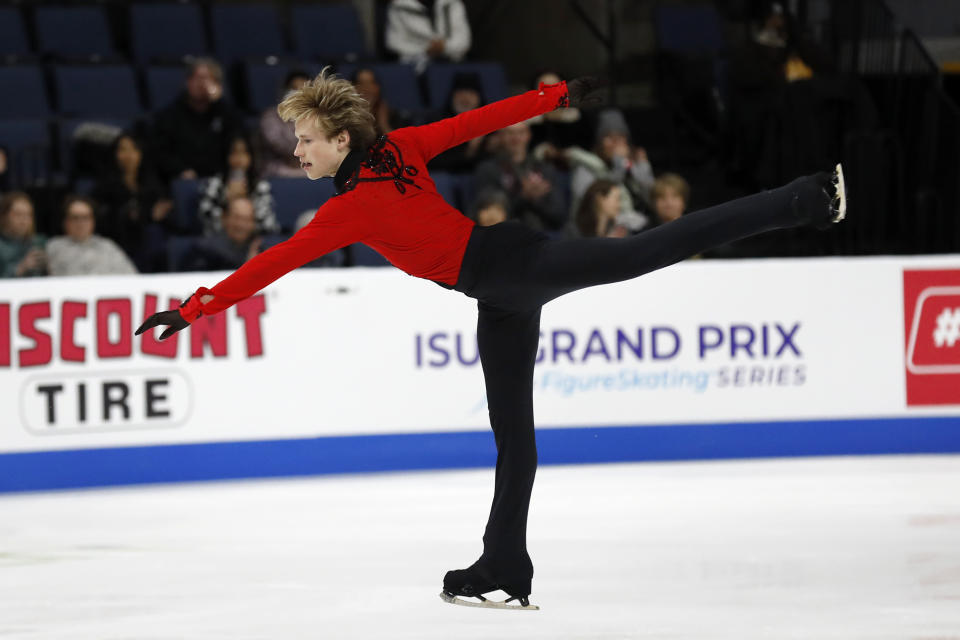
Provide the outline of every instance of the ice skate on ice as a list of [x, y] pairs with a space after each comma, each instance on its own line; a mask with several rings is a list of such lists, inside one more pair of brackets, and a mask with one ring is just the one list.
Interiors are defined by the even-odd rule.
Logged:
[[[524, 589], [521, 585], [500, 584], [488, 576], [476, 563], [467, 569], [450, 571], [445, 575], [443, 590], [440, 594], [441, 599], [449, 603], [473, 607], [518, 610], [538, 610], [539, 606], [529, 604], [529, 579]], [[482, 595], [497, 590], [503, 591], [509, 596], [506, 600], [498, 601], [487, 599]], [[474, 598], [478, 601], [465, 600], [464, 598]]]

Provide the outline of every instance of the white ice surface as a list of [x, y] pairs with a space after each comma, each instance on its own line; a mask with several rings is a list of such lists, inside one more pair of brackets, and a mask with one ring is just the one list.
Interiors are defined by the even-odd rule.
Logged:
[[493, 611], [451, 606], [438, 598], [443, 572], [474, 561], [492, 493], [492, 470], [219, 483], [0, 496], [0, 638], [166, 639], [327, 638], [480, 639], [759, 638], [935, 640], [960, 639], [960, 456], [919, 456], [676, 463], [540, 468], [527, 535], [536, 570], [531, 600], [543, 608], [538, 612]]

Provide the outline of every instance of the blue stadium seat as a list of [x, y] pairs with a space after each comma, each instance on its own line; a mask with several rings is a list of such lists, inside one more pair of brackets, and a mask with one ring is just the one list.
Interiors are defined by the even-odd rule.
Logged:
[[716, 53], [724, 48], [721, 20], [716, 8], [710, 5], [677, 5], [679, 6], [665, 5], [656, 7], [654, 15], [654, 23], [659, 49], [673, 53], [700, 54]]
[[184, 88], [186, 73], [184, 66], [149, 66], [145, 68], [146, 100], [149, 110], [154, 111], [162, 109], [171, 103]]
[[3, 96], [0, 100], [0, 118], [41, 118], [50, 116], [50, 109], [42, 72], [40, 66], [25, 65], [21, 66], [0, 67], [0, 85], [3, 89]]
[[338, 75], [349, 80], [358, 68], [372, 68], [381, 86], [383, 96], [393, 108], [408, 111], [418, 112], [423, 110], [423, 104], [419, 88], [418, 80], [413, 67], [409, 65], [400, 63], [382, 63], [367, 65], [350, 64], [338, 65]]
[[167, 258], [168, 270], [172, 272], [179, 271], [183, 260], [200, 238], [196, 236], [176, 236], [172, 235], [167, 237]]
[[49, 177], [51, 154], [51, 145], [49, 129], [46, 119], [1, 119], [0, 124], [0, 147], [6, 148], [8, 155], [8, 162], [12, 180], [17, 187], [31, 184]]
[[141, 114], [143, 110], [138, 93], [136, 79], [132, 68], [125, 65], [99, 65], [95, 66], [59, 66], [54, 68], [54, 83], [60, 114], [67, 116], [124, 117], [132, 119]]
[[27, 33], [23, 18], [18, 9], [14, 7], [0, 7], [0, 56], [13, 56], [18, 57], [29, 56], [31, 52], [27, 38]]
[[[199, 180], [175, 179], [171, 185], [171, 191], [174, 203], [174, 218], [177, 228], [181, 231], [187, 233], [200, 233], [202, 229], [198, 214], [198, 207], [200, 195], [199, 188]], [[172, 262], [169, 264], [178, 264]]]
[[255, 62], [244, 65], [244, 74], [247, 93], [247, 106], [249, 110], [258, 113], [277, 104], [282, 94], [284, 80], [289, 72], [296, 69], [304, 71], [312, 77], [321, 71], [314, 65], [292, 65], [283, 63], [271, 64], [260, 62]]
[[433, 110], [441, 110], [445, 108], [451, 89], [454, 76], [458, 73], [476, 73], [480, 79], [485, 101], [489, 103], [508, 97], [507, 81], [503, 68], [499, 63], [460, 63], [458, 64], [433, 64], [427, 67], [426, 73], [426, 82], [429, 99], [429, 107]]
[[39, 51], [44, 54], [50, 54], [63, 59], [96, 58], [112, 58], [116, 56], [105, 13], [101, 7], [93, 6], [41, 6], [35, 10], [35, 24]]
[[269, 56], [281, 56], [287, 53], [276, 8], [272, 5], [264, 4], [223, 5], [216, 4], [211, 9], [214, 50], [221, 61], [229, 64], [245, 58], [261, 58]]
[[130, 8], [131, 46], [134, 59], [141, 63], [178, 60], [190, 55], [203, 55], [209, 51], [205, 36], [203, 20], [200, 6], [192, 4], [157, 3], [137, 3], [132, 4]]
[[338, 60], [342, 59], [353, 60], [365, 58], [367, 54], [363, 30], [355, 9], [350, 2], [320, 5], [310, 4], [294, 4], [291, 9], [291, 23], [296, 54], [303, 59]]
[[376, 251], [363, 243], [356, 243], [348, 246], [352, 260], [352, 266], [371, 266], [375, 267], [390, 266], [389, 261]]
[[275, 204], [275, 211], [279, 224], [284, 231], [293, 232], [297, 218], [305, 211], [317, 209], [336, 192], [331, 178], [312, 181], [306, 178], [270, 178], [271, 191]]
[[81, 195], [90, 196], [95, 188], [97, 181], [92, 178], [79, 178], [74, 181], [72, 192]]
[[289, 239], [290, 235], [282, 233], [275, 233], [273, 234], [263, 234], [261, 242], [261, 252]]
[[284, 79], [289, 70], [288, 66], [284, 64], [251, 63], [244, 66], [244, 74], [247, 93], [247, 106], [249, 110], [258, 113], [273, 105], [277, 104], [277, 100]]

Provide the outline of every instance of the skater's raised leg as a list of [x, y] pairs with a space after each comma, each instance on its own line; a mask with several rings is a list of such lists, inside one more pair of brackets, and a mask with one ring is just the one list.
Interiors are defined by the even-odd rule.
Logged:
[[587, 238], [553, 241], [544, 243], [529, 271], [527, 294], [538, 296], [535, 300], [541, 304], [560, 295], [586, 287], [630, 279], [670, 265], [712, 248], [767, 231], [806, 225], [824, 227], [842, 215], [836, 199], [839, 177], [835, 174], [823, 173], [797, 179], [782, 187], [741, 198], [692, 213], [655, 229], [625, 239], [605, 238]]

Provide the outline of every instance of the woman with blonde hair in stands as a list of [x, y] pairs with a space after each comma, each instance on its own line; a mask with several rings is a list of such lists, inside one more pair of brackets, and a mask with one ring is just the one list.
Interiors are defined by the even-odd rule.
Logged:
[[47, 275], [47, 258], [45, 250], [46, 238], [42, 235], [35, 233], [34, 206], [30, 196], [24, 192], [15, 191], [5, 194], [0, 200], [0, 277], [27, 277]]
[[[534, 568], [526, 547], [527, 514], [537, 463], [533, 407], [533, 376], [538, 347], [541, 306], [562, 295], [591, 286], [630, 279], [667, 266], [710, 247], [769, 230], [811, 224], [824, 228], [844, 216], [845, 206], [840, 170], [797, 179], [785, 186], [691, 214], [651, 232], [623, 238], [559, 238], [510, 222], [481, 227], [442, 199], [425, 167], [429, 160], [448, 148], [560, 107], [588, 105], [600, 83], [589, 77], [549, 85], [427, 125], [400, 129], [377, 137], [372, 114], [348, 81], [323, 73], [278, 105], [280, 116], [295, 123], [298, 143], [294, 151], [309, 178], [333, 177], [337, 194], [322, 205], [309, 223], [288, 240], [255, 256], [213, 288], [200, 287], [179, 309], [159, 312], [146, 319], [136, 334], [167, 324], [159, 339], [164, 340], [201, 316], [219, 313], [249, 296], [298, 266], [352, 242], [363, 242], [408, 273], [478, 300], [477, 337], [490, 418], [498, 452], [493, 503], [484, 536], [482, 556], [467, 569], [446, 572], [441, 595], [447, 602], [467, 604], [459, 596], [480, 598], [480, 606], [518, 607], [486, 601], [483, 594], [500, 589], [528, 610]], [[306, 317], [304, 331], [316, 330]]]

